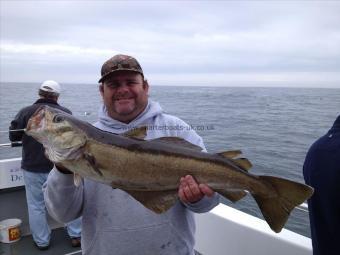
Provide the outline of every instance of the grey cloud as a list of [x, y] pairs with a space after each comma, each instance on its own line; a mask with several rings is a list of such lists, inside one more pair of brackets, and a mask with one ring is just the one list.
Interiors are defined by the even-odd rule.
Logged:
[[[340, 68], [340, 15], [340, 3], [328, 1], [277, 1], [273, 2], [265, 1], [178, 1], [174, 2], [138, 1], [131, 2], [101, 1], [6, 1], [1, 3], [1, 60], [3, 64], [0, 72], [8, 79], [15, 79], [15, 67], [19, 62], [32, 63], [23, 75], [32, 79], [45, 69], [54, 70], [64, 78], [95, 81], [102, 62], [118, 51], [136, 56], [148, 72], [159, 75], [182, 74], [245, 72], [338, 72]], [[10, 50], [10, 45], [23, 51]]]

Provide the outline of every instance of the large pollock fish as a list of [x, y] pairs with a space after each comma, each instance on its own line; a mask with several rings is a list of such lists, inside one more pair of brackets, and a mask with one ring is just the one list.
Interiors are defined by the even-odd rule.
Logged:
[[237, 158], [241, 151], [231, 151], [214, 154], [201, 152], [201, 148], [177, 137], [165, 137], [147, 141], [142, 139], [146, 133], [146, 127], [139, 128], [122, 135], [118, 135], [103, 131], [64, 112], [44, 105], [30, 119], [27, 126], [26, 133], [42, 143], [45, 148], [45, 153], [51, 161], [62, 166], [83, 177], [109, 185], [124, 190], [146, 207], [157, 213], [162, 213], [169, 209], [178, 199], [177, 195], [180, 177], [191, 175], [200, 183], [204, 183], [223, 196], [234, 202], [245, 196], [247, 191], [253, 196], [261, 210], [266, 221], [274, 232], [280, 232], [288, 218], [292, 209], [310, 197], [314, 190], [306, 185], [281, 178], [270, 176], [257, 176], [247, 172], [251, 165], [247, 159]]

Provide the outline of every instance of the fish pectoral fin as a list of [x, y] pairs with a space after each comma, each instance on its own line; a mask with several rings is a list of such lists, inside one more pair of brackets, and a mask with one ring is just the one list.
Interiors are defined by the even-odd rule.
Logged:
[[103, 174], [98, 167], [96, 163], [95, 157], [91, 154], [89, 153], [85, 153], [83, 154], [85, 159], [90, 165], [96, 173], [97, 173], [101, 176], [103, 176]]
[[79, 187], [82, 182], [82, 178], [79, 174], [75, 173], [74, 174], [74, 185], [77, 187]]
[[169, 144], [173, 144], [177, 145], [193, 150], [198, 151], [202, 151], [202, 149], [201, 147], [191, 143], [182, 138], [178, 137], [163, 137], [159, 138], [151, 140], [152, 141], [165, 143]]
[[144, 139], [146, 137], [147, 133], [147, 127], [145, 126], [141, 126], [143, 127], [134, 128], [122, 134], [123, 136], [131, 138]]
[[216, 190], [219, 194], [223, 196], [229, 200], [233, 202], [236, 202], [241, 199], [248, 194], [244, 191], [236, 191], [220, 190]]
[[125, 190], [126, 192], [134, 198], [141, 203], [147, 208], [158, 214], [162, 213], [166, 211], [173, 206], [178, 199], [177, 192], [177, 190], [155, 191], [137, 191]]
[[242, 154], [241, 150], [232, 150], [228, 151], [225, 151], [217, 153], [217, 154], [221, 156], [229, 159], [233, 159], [241, 155]]

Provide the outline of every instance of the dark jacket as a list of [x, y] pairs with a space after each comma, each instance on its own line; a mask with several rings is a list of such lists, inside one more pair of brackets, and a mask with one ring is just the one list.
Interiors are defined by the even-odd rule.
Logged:
[[[18, 141], [22, 141], [23, 146], [22, 151], [22, 155], [21, 168], [28, 171], [32, 172], [47, 173], [53, 168], [53, 163], [47, 159], [44, 153], [44, 149], [41, 144], [31, 137], [26, 135], [23, 131], [19, 132], [9, 132], [9, 138], [11, 142]], [[61, 106], [56, 102], [52, 100], [48, 99], [39, 99], [32, 105], [24, 108], [19, 111], [12, 122], [9, 129], [12, 130], [18, 129], [22, 129], [26, 128], [29, 119], [40, 106], [44, 105], [48, 105], [55, 108], [62, 110], [71, 114], [71, 111], [66, 108]]]
[[332, 127], [327, 134], [316, 141], [309, 150], [304, 163], [303, 172], [306, 183], [314, 188], [314, 194], [308, 202], [312, 237], [313, 251], [313, 255], [331, 255], [340, 254], [340, 167], [340, 117], [339, 115]]

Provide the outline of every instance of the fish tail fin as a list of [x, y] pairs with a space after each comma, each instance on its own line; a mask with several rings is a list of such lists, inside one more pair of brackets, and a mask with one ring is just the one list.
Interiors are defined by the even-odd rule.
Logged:
[[276, 177], [268, 176], [259, 176], [260, 180], [261, 180], [272, 186], [275, 190], [277, 195], [273, 194], [273, 196], [265, 196], [261, 194], [252, 194], [257, 203], [265, 219], [269, 225], [271, 229], [277, 233], [281, 231], [283, 227], [287, 220], [290, 213], [296, 206], [301, 204], [313, 194], [313, 189], [309, 186], [303, 184], [288, 180]]

